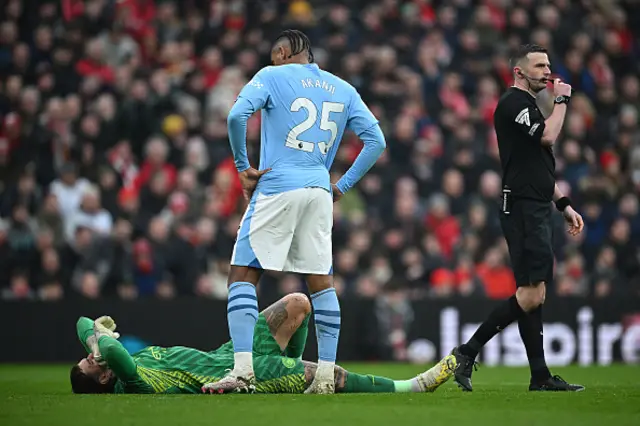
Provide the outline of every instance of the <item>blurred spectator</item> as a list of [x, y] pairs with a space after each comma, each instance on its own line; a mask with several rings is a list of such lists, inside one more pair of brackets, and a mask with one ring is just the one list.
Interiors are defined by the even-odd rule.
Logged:
[[379, 327], [379, 343], [382, 347], [380, 351], [385, 359], [399, 361], [407, 361], [407, 335], [412, 322], [414, 313], [411, 306], [402, 290], [404, 286], [398, 282], [390, 281], [385, 287], [383, 291], [376, 299], [376, 316]]
[[51, 194], [55, 196], [58, 202], [58, 207], [63, 220], [68, 221], [75, 215], [81, 204], [84, 193], [90, 186], [90, 182], [83, 178], [77, 176], [77, 169], [75, 165], [71, 164], [66, 164], [60, 168], [60, 177], [52, 182], [50, 189]]
[[57, 250], [50, 248], [43, 251], [41, 264], [40, 266], [41, 272], [37, 282], [39, 289], [39, 295], [42, 300], [53, 301], [60, 299], [64, 295], [62, 270], [59, 256]]
[[486, 254], [482, 262], [477, 269], [477, 273], [484, 286], [487, 297], [494, 299], [504, 299], [514, 294], [516, 287], [515, 279], [511, 271], [507, 266], [505, 260], [505, 254], [500, 252], [499, 247], [492, 247]]
[[66, 218], [65, 222], [67, 238], [72, 238], [76, 229], [81, 226], [89, 229], [93, 232], [100, 235], [106, 235], [111, 232], [112, 224], [112, 218], [108, 211], [101, 207], [100, 192], [97, 186], [91, 185], [83, 190], [80, 206], [73, 216]]
[[[498, 204], [501, 188], [497, 141], [492, 127], [493, 111], [502, 91], [513, 82], [508, 57], [519, 43], [535, 42], [549, 48], [554, 75], [574, 85], [574, 97], [556, 148], [558, 182], [573, 199], [586, 224], [585, 235], [569, 238], [559, 215], [555, 240], [557, 263], [553, 295], [578, 297], [640, 294], [640, 126], [640, 79], [637, 12], [629, 1], [610, 1], [604, 13], [600, 2], [531, 2], [327, 1], [249, 2], [245, 0], [192, 2], [141, 0], [44, 2], [31, 11], [18, 1], [5, 2], [0, 8], [0, 212], [0, 284], [2, 298], [56, 300], [62, 297], [170, 298], [185, 295], [225, 298], [229, 257], [246, 204], [228, 143], [225, 118], [241, 89], [259, 68], [269, 64], [271, 40], [285, 27], [293, 26], [309, 33], [318, 64], [353, 84], [381, 123], [389, 148], [359, 185], [334, 206], [335, 283], [342, 296], [376, 299], [382, 324], [394, 340], [385, 343], [389, 358], [404, 359], [403, 325], [411, 315], [405, 306], [408, 299], [430, 297], [507, 297], [515, 289], [499, 225]], [[335, 158], [332, 180], [344, 173], [362, 147], [356, 136], [347, 131]], [[253, 165], [260, 160], [260, 113], [247, 122], [248, 152]], [[301, 282], [288, 274], [273, 274], [275, 292], [299, 290]], [[552, 105], [552, 88], [539, 94], [538, 107], [548, 115]]]
[[133, 184], [134, 188], [139, 191], [155, 176], [161, 172], [167, 181], [166, 184], [169, 189], [174, 186], [176, 178], [176, 170], [175, 166], [167, 162], [169, 155], [169, 147], [166, 141], [160, 137], [154, 137], [147, 142], [146, 149], [146, 157], [142, 164], [140, 171]]
[[10, 226], [6, 236], [10, 251], [10, 256], [12, 269], [24, 269], [28, 271], [36, 243], [35, 235], [36, 229], [35, 220], [30, 217], [27, 206], [23, 204], [17, 204], [13, 207], [9, 222]]
[[109, 67], [114, 68], [127, 64], [133, 58], [139, 56], [139, 47], [133, 38], [126, 34], [123, 22], [115, 21], [109, 31], [102, 34], [99, 40], [103, 48], [105, 62]]
[[40, 188], [37, 185], [33, 173], [27, 172], [20, 176], [16, 185], [7, 189], [3, 195], [2, 208], [0, 216], [5, 217], [9, 216], [13, 209], [13, 207], [19, 204], [25, 206], [29, 214], [32, 215], [37, 212], [42, 201], [41, 192]]

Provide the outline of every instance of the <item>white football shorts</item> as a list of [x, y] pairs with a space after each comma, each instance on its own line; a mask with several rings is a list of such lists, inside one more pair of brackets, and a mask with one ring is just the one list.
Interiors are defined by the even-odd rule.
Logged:
[[239, 266], [247, 266], [269, 270], [307, 274], [332, 275], [332, 244], [333, 204], [332, 195], [323, 188], [311, 187], [298, 189], [272, 195], [254, 194], [250, 203], [241, 221], [230, 265]]

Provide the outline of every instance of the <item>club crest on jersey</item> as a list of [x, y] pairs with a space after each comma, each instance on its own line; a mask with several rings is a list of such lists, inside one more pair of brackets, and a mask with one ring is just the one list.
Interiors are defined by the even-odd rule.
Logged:
[[530, 124], [530, 117], [528, 108], [529, 107], [525, 108], [516, 116], [515, 121], [516, 123], [521, 124], [526, 124], [529, 128]]
[[282, 362], [285, 368], [291, 369], [295, 367], [296, 363], [296, 360], [292, 358], [284, 357], [282, 358]]
[[259, 81], [255, 79], [253, 79], [247, 84], [253, 86], [259, 89], [260, 89], [265, 86]]

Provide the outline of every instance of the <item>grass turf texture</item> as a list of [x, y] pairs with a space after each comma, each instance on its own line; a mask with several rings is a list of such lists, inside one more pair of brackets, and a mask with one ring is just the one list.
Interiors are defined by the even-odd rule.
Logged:
[[[588, 389], [580, 393], [531, 393], [527, 391], [528, 370], [521, 368], [482, 368], [474, 374], [474, 393], [461, 393], [451, 380], [433, 394], [346, 394], [329, 396], [303, 395], [72, 395], [68, 381], [69, 366], [53, 365], [0, 365], [0, 426], [34, 425], [42, 426], [161, 425], [252, 425], [301, 424], [305, 426], [366, 425], [404, 426], [411, 425], [511, 425], [516, 426], [539, 425], [590, 425], [607, 426], [640, 425], [640, 366], [587, 367], [554, 368], [554, 373], [563, 375], [568, 381], [584, 384]], [[351, 371], [382, 375], [397, 379], [409, 378], [425, 368], [416, 366], [399, 364], [344, 364]]]

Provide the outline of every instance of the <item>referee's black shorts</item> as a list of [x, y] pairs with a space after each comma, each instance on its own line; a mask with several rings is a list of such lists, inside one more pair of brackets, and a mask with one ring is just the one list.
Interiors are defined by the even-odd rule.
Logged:
[[548, 283], [553, 279], [554, 257], [552, 243], [552, 216], [551, 203], [527, 199], [513, 199], [510, 209], [510, 214], [500, 213], [501, 225], [508, 246], [517, 287], [526, 286], [540, 282]]

